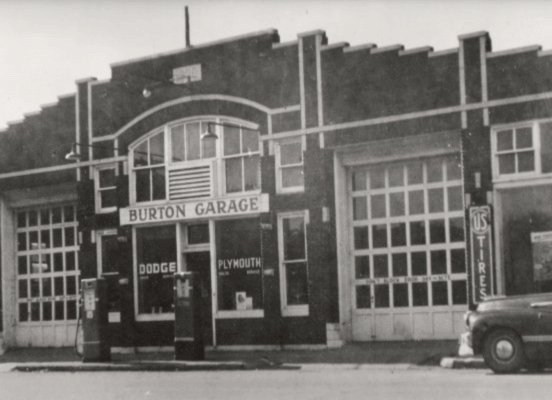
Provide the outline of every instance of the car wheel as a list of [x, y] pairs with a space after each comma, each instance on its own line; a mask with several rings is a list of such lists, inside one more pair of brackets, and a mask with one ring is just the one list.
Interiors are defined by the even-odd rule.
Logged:
[[491, 331], [485, 341], [483, 354], [486, 364], [496, 373], [510, 373], [519, 371], [525, 365], [525, 356], [521, 339], [516, 333], [510, 330], [502, 329]]

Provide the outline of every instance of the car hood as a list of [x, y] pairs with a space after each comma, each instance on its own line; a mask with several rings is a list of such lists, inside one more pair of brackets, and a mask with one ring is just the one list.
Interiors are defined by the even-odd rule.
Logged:
[[552, 293], [542, 293], [540, 294], [534, 294], [510, 296], [495, 296], [487, 299], [478, 305], [477, 311], [499, 310], [506, 309], [516, 309], [529, 308], [532, 303], [545, 302], [552, 302]]

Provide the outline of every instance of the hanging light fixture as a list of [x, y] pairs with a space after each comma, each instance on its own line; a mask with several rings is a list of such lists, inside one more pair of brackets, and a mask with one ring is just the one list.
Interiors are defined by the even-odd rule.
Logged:
[[202, 141], [211, 140], [216, 140], [218, 139], [218, 135], [212, 130], [212, 125], [214, 125], [215, 124], [211, 122], [207, 122], [207, 127], [206, 131], [201, 134], [201, 139]]
[[65, 155], [65, 160], [70, 161], [80, 161], [81, 157], [81, 156], [77, 149], [77, 143], [73, 143], [71, 147], [71, 148], [70, 152]]

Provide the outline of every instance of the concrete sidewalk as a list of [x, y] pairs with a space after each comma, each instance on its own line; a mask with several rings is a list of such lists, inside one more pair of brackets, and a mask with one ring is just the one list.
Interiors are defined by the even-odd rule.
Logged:
[[82, 363], [73, 348], [26, 348], [10, 349], [0, 357], [0, 369], [5, 370], [34, 371], [38, 370], [61, 371], [92, 371], [107, 370], [111, 371], [132, 370], [164, 370], [168, 371], [183, 370], [231, 370], [264, 369], [287, 369], [310, 365], [329, 366], [344, 368], [385, 364], [396, 366], [439, 366], [443, 357], [452, 357], [457, 353], [458, 341], [405, 341], [403, 342], [385, 342], [349, 343], [338, 349], [262, 351], [231, 351], [211, 350], [207, 351], [205, 361], [174, 361], [174, 354], [170, 352], [119, 354], [113, 354], [111, 363]]

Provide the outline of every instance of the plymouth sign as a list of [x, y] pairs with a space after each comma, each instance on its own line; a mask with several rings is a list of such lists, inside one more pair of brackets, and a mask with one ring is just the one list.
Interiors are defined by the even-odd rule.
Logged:
[[240, 196], [227, 198], [223, 198], [147, 206], [139, 206], [120, 209], [120, 221], [121, 225], [143, 224], [197, 219], [227, 216], [236, 216], [241, 215], [256, 214], [269, 211], [269, 199], [268, 194], [260, 194], [256, 195]]

